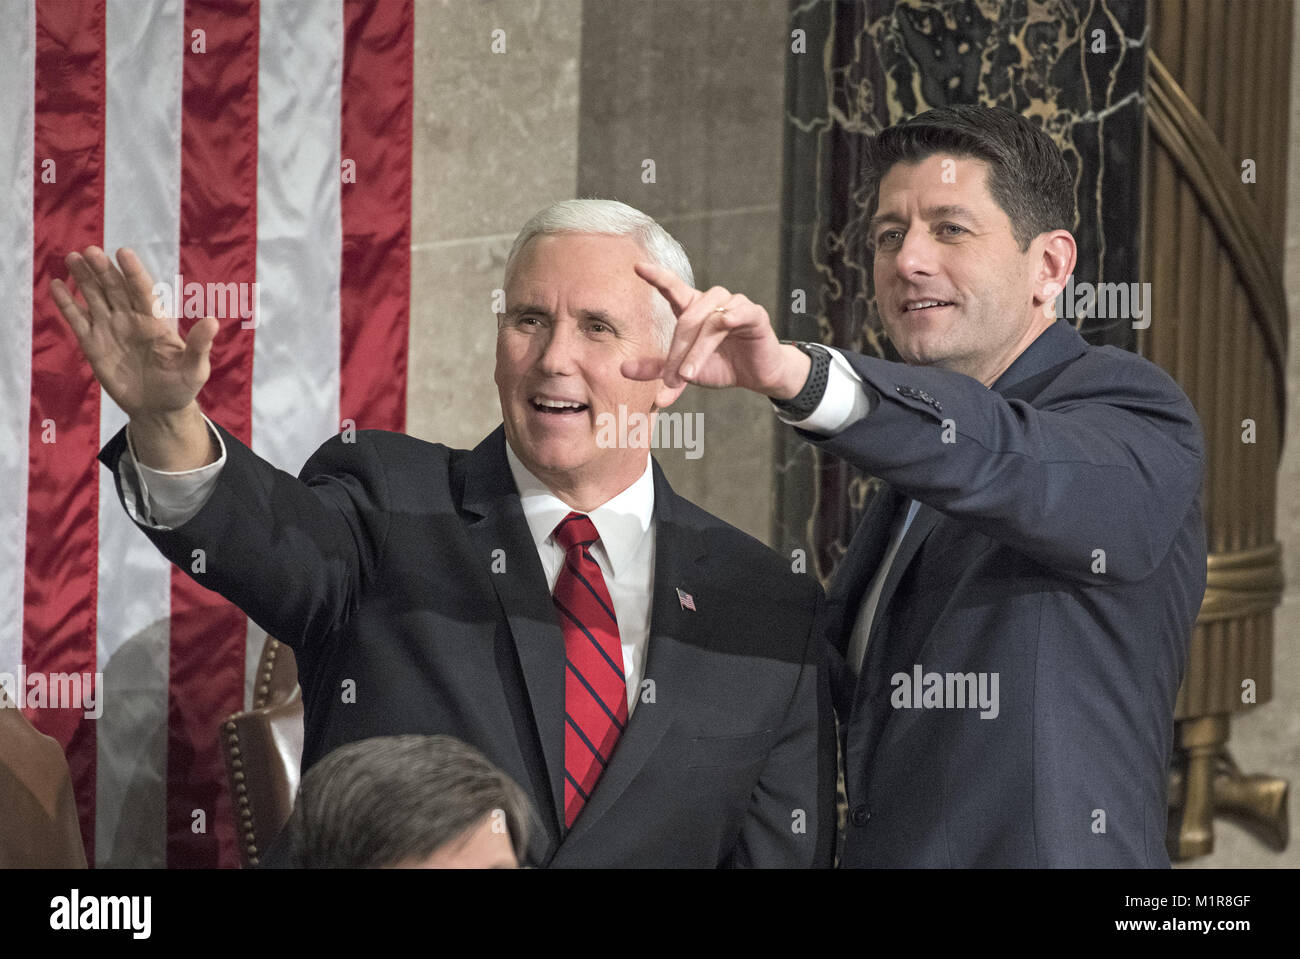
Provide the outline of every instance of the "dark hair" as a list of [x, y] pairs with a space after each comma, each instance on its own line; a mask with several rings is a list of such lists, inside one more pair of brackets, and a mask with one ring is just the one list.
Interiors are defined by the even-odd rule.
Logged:
[[1058, 229], [1073, 230], [1075, 217], [1074, 180], [1064, 157], [1049, 135], [1026, 117], [1004, 108], [975, 105], [955, 105], [936, 108], [886, 128], [876, 137], [870, 151], [870, 179], [877, 192], [884, 175], [897, 163], [916, 163], [938, 153], [979, 158], [989, 164], [988, 185], [992, 198], [1009, 218], [1013, 234], [1023, 253], [1038, 234]]
[[395, 735], [359, 740], [337, 748], [310, 768], [303, 777], [287, 828], [294, 864], [301, 868], [377, 868], [428, 857], [438, 848], [458, 838], [493, 814], [503, 815], [517, 860], [523, 863], [529, 830], [530, 805], [522, 789], [474, 748], [448, 735]]

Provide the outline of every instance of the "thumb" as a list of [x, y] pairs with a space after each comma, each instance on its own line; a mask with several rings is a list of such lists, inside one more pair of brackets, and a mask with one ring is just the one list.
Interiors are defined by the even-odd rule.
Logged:
[[220, 325], [214, 317], [205, 317], [194, 324], [186, 338], [185, 345], [185, 363], [192, 368], [199, 368], [206, 362]]
[[640, 358], [625, 360], [620, 368], [621, 374], [626, 378], [639, 381], [648, 381], [661, 378], [666, 361], [662, 358]]

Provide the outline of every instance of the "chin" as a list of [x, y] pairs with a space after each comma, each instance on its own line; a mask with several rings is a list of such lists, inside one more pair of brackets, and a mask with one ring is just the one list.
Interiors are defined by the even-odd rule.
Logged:
[[903, 362], [909, 365], [926, 365], [929, 361], [926, 353], [923, 349], [919, 349], [913, 344], [900, 344], [895, 340], [894, 345], [896, 351]]
[[906, 341], [900, 346], [895, 342], [895, 347], [899, 354], [908, 365], [925, 366], [941, 365], [946, 357], [948, 351], [943, 350], [938, 343], [927, 342], [925, 338], [914, 338], [910, 341]]
[[583, 466], [590, 458], [589, 451], [573, 448], [558, 449], [544, 446], [528, 450], [528, 455], [532, 461], [531, 469], [552, 474], [572, 472]]

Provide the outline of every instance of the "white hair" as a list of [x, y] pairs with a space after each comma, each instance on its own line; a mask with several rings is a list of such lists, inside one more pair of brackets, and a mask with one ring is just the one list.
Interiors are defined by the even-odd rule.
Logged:
[[[517, 235], [508, 254], [504, 274], [507, 282], [519, 255], [527, 243], [536, 236], [569, 233], [580, 233], [630, 237], [635, 240], [645, 253], [648, 261], [673, 272], [689, 286], [694, 287], [693, 273], [688, 257], [680, 243], [650, 216], [622, 202], [604, 199], [572, 199], [553, 203], [530, 218]], [[676, 317], [666, 299], [651, 287], [652, 312], [657, 340], [664, 351], [670, 346]]]

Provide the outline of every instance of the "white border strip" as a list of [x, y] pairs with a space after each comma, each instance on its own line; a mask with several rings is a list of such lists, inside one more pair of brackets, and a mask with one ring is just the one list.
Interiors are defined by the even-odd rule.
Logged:
[[0, 140], [0, 235], [5, 237], [10, 255], [0, 258], [0, 344], [0, 476], [4, 477], [6, 494], [0, 497], [0, 671], [16, 674], [22, 658], [31, 374], [34, 234], [33, 183], [35, 172], [34, 145], [34, 95], [35, 11], [33, 0], [6, 0], [0, 18], [0, 129], [6, 133]]
[[[306, 0], [262, 0], [258, 84], [258, 213], [257, 276], [261, 314], [255, 331], [252, 388], [252, 449], [276, 466], [295, 475], [322, 442], [339, 431], [341, 214], [340, 209], [340, 157], [343, 3]], [[246, 664], [246, 703], [250, 703], [254, 676], [265, 633], [250, 620]]]
[[[131, 522], [118, 500], [112, 475], [100, 466], [99, 538], [98, 668], [104, 675], [104, 712], [97, 724], [96, 867], [166, 867], [167, 739], [170, 623], [170, 564]], [[105, 175], [105, 248], [112, 257], [120, 246], [132, 246], [156, 280], [172, 283], [179, 261], [183, 0], [106, 0], [107, 77]], [[125, 425], [126, 416], [106, 394], [101, 395], [100, 445]]]

